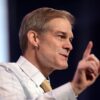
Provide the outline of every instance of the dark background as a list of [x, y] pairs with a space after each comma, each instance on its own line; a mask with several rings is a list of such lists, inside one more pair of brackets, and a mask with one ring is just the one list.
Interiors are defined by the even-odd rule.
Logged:
[[[74, 36], [73, 45], [74, 49], [71, 54], [69, 60], [69, 67], [67, 70], [59, 71], [55, 71], [51, 76], [50, 75], [53, 88], [55, 88], [69, 81], [71, 81], [75, 72], [78, 62], [82, 57], [82, 56], [87, 44], [88, 44], [88, 41], [92, 40], [94, 44], [94, 46], [92, 52], [93, 53], [100, 59], [100, 41], [99, 37], [100, 37], [99, 33], [100, 29], [100, 4], [99, 0], [59, 0], [8, 0], [9, 20], [9, 28], [10, 48], [10, 61], [11, 61], [15, 62], [19, 57], [21, 53], [21, 51], [19, 45], [18, 35], [19, 29], [21, 22], [22, 18], [29, 12], [37, 8], [42, 7], [52, 7], [58, 9], [62, 9], [66, 10], [70, 12], [75, 16], [76, 20], [75, 25], [73, 30], [74, 34]], [[93, 85], [86, 90], [79, 96], [79, 100], [100, 100], [100, 90], [100, 76]]]

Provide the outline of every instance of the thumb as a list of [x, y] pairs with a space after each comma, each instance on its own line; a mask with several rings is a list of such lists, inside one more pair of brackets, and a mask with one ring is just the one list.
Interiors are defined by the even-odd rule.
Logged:
[[93, 46], [93, 42], [91, 41], [90, 40], [84, 52], [83, 57], [84, 58], [86, 58], [91, 52]]

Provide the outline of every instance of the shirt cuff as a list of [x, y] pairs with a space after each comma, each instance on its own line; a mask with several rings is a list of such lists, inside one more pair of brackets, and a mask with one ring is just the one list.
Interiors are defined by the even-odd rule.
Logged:
[[70, 82], [68, 82], [68, 83], [61, 86], [57, 88], [52, 91], [51, 92], [52, 97], [56, 99], [54, 100], [77, 100], [77, 96], [76, 98], [75, 94], [73, 90]]

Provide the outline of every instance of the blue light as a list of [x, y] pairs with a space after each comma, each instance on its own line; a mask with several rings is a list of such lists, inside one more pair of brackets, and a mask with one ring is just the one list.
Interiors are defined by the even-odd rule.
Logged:
[[8, 34], [9, 36], [8, 29], [8, 13], [7, 8], [8, 10], [7, 5], [7, 0], [0, 0], [0, 62], [10, 61], [9, 60], [9, 41]]

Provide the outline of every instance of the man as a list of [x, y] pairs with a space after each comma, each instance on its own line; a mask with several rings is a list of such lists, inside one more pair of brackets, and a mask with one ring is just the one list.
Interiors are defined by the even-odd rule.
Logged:
[[22, 54], [16, 63], [8, 63], [0, 64], [0, 100], [52, 100], [76, 100], [78, 95], [82, 92], [89, 86], [95, 82], [100, 73], [99, 68], [100, 70], [100, 65], [99, 60], [94, 56], [96, 55], [91, 54], [91, 50], [94, 44], [90, 41], [83, 55], [82, 59], [79, 63], [74, 77], [72, 81], [65, 84], [65, 85], [61, 86], [56, 89], [48, 91], [47, 93], [43, 87], [42, 89], [42, 84], [45, 79], [48, 78], [51, 73], [55, 70], [60, 70], [68, 68], [68, 59], [70, 52], [73, 48], [71, 43], [73, 38], [72, 27], [74, 23], [74, 19], [72, 15], [69, 12], [61, 10], [57, 10], [52, 8], [43, 7], [45, 8], [40, 8], [33, 11], [26, 15], [23, 20], [20, 28], [19, 35], [20, 45], [22, 52]]

